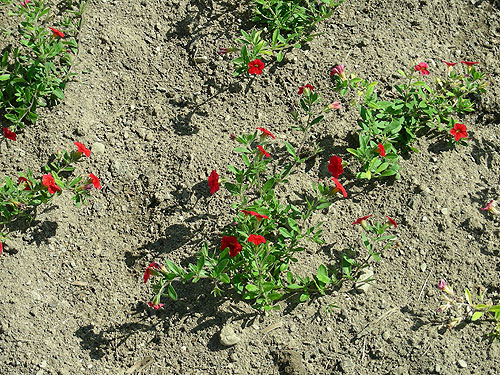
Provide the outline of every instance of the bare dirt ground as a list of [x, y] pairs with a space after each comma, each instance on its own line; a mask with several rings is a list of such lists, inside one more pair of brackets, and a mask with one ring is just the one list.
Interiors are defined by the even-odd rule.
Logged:
[[[500, 169], [500, 8], [494, 1], [437, 0], [375, 0], [347, 1], [319, 29], [323, 34], [301, 49], [290, 52], [281, 64], [268, 64], [262, 75], [253, 79], [233, 79], [231, 60], [217, 55], [217, 48], [231, 45], [251, 13], [247, 2], [224, 1], [144, 0], [117, 1], [91, 0], [87, 10], [77, 80], [69, 84], [64, 103], [41, 112], [41, 120], [20, 135], [15, 143], [1, 143], [0, 166], [5, 176], [30, 168], [37, 173], [50, 154], [79, 141], [93, 149], [85, 167], [100, 177], [103, 188], [84, 209], [76, 209], [66, 194], [56, 199], [53, 206], [38, 213], [36, 224], [26, 231], [13, 232], [0, 259], [0, 374], [123, 374], [127, 373], [155, 374], [498, 374], [500, 346], [487, 340], [492, 322], [465, 323], [452, 331], [442, 328], [449, 316], [435, 313], [441, 301], [435, 284], [443, 277], [458, 290], [483, 288], [497, 304], [500, 296], [499, 219], [480, 210], [488, 200], [497, 198]], [[213, 298], [209, 284], [179, 286], [180, 300], [155, 313], [147, 305], [151, 290], [141, 281], [145, 267], [153, 260], [169, 259], [183, 263], [198, 250], [203, 241], [213, 239], [231, 217], [229, 195], [218, 194], [209, 199], [207, 178], [212, 168], [227, 174], [225, 167], [234, 159], [232, 133], [252, 132], [260, 125], [278, 135], [278, 145], [293, 138], [288, 107], [298, 104], [297, 88], [310, 82], [327, 101], [340, 100], [333, 92], [328, 69], [343, 62], [347, 70], [379, 82], [380, 89], [397, 82], [396, 70], [424, 61], [429, 62], [430, 78], [445, 71], [443, 61], [478, 60], [490, 84], [476, 114], [464, 119], [471, 137], [470, 145], [449, 149], [428, 138], [417, 143], [420, 152], [402, 161], [402, 180], [386, 183], [367, 183], [354, 180], [357, 164], [344, 149], [353, 146], [357, 115], [356, 107], [347, 103], [318, 127], [315, 135], [325, 150], [290, 188], [307, 189], [313, 180], [327, 176], [328, 158], [336, 153], [352, 164], [346, 170], [348, 198], [335, 203], [325, 216], [326, 246], [307, 253], [302, 261], [306, 272], [319, 262], [328, 262], [334, 253], [359, 246], [359, 228], [350, 225], [358, 217], [372, 213], [380, 220], [387, 214], [398, 222], [398, 247], [383, 253], [381, 262], [372, 265], [377, 283], [365, 294], [357, 294], [347, 287], [305, 304], [290, 305], [283, 301], [281, 312], [256, 316], [248, 305], [229, 295]], [[219, 344], [219, 330], [229, 323], [242, 341], [229, 349]]]

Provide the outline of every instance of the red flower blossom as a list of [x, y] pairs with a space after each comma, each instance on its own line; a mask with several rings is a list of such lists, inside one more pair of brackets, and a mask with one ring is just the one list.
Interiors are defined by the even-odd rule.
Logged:
[[396, 228], [397, 228], [397, 224], [395, 220], [388, 216], [386, 216], [390, 225], [392, 225]]
[[13, 141], [16, 141], [16, 134], [17, 133], [13, 132], [6, 127], [3, 127], [4, 136], [9, 139]]
[[250, 234], [248, 238], [248, 241], [253, 243], [257, 246], [262, 243], [266, 243], [266, 239], [263, 236], [259, 235]]
[[446, 64], [448, 68], [450, 68], [457, 64], [458, 63], [454, 63], [443, 61], [442, 62]]
[[330, 106], [326, 107], [330, 110], [337, 110], [342, 109], [342, 105], [337, 101], [335, 101], [328, 105]]
[[460, 63], [464, 64], [468, 67], [472, 67], [474, 65], [480, 63], [478, 62], [464, 61], [460, 61]]
[[274, 139], [276, 139], [276, 138], [271, 132], [264, 128], [260, 127], [259, 127], [256, 129], [262, 131], [263, 134], [261, 135], [264, 137], [269, 136]]
[[252, 61], [248, 64], [249, 68], [248, 70], [249, 74], [251, 74], [260, 75], [262, 72], [265, 65], [261, 60], [257, 59], [256, 59]]
[[342, 193], [345, 199], [348, 196], [347, 193], [345, 189], [340, 182], [339, 182], [337, 178], [333, 177], [332, 179], [334, 182], [336, 186], [334, 189], [334, 193], [341, 192], [343, 192]]
[[269, 219], [269, 217], [265, 215], [262, 215], [258, 213], [253, 211], [244, 210], [240, 211], [242, 212], [246, 215], [251, 215], [256, 217], [257, 221], [259, 221], [263, 219]]
[[333, 176], [334, 178], [338, 178], [343, 172], [342, 159], [338, 156], [332, 156], [329, 161], [328, 170]]
[[27, 8], [27, 4], [33, 2], [30, 0], [23, 0], [25, 1], [20, 1], [20, 5], [24, 7], [25, 8]]
[[161, 265], [155, 262], [153, 262], [146, 268], [143, 279], [145, 284], [151, 276], [159, 274], [154, 270], [159, 270], [161, 269]]
[[298, 90], [298, 95], [303, 94], [305, 88], [309, 89], [310, 91], [314, 90], [314, 87], [312, 85], [308, 84], [304, 85], [306, 86], [300, 86]]
[[443, 290], [445, 289], [446, 285], [445, 281], [446, 280], [442, 279], [438, 282], [437, 288], [438, 286], [438, 289]]
[[148, 302], [148, 305], [153, 308], [157, 310], [158, 310], [164, 306], [165, 304], [160, 303], [156, 304], [155, 304], [152, 302]]
[[77, 147], [77, 152], [81, 154], [83, 154], [87, 157], [89, 157], [91, 152], [88, 148], [85, 147], [82, 143], [78, 142], [74, 142], [74, 143]]
[[57, 29], [55, 28], [49, 27], [49, 29], [53, 32], [53, 36], [56, 37], [64, 38], [64, 33], [63, 33]]
[[358, 218], [354, 223], [353, 221], [352, 225], [361, 224], [367, 220], [369, 218], [373, 216], [371, 213], [370, 215], [364, 216], [360, 218]]
[[330, 76], [338, 75], [341, 79], [345, 79], [344, 68], [345, 68], [344, 64], [340, 64], [331, 69]]
[[59, 186], [56, 183], [52, 175], [51, 174], [47, 174], [42, 176], [42, 184], [46, 186], [47, 186], [49, 193], [52, 194], [56, 193], [56, 192], [61, 190]]
[[260, 153], [261, 156], [270, 157], [270, 154], [266, 152], [262, 146], [258, 145], [257, 148], [259, 149]]
[[427, 70], [428, 68], [428, 64], [424, 62], [422, 62], [420, 63], [414, 67], [415, 71], [420, 71], [421, 75], [429, 75], [429, 71]]
[[90, 173], [90, 177], [93, 185], [96, 189], [101, 190], [101, 185], [99, 180], [97, 176], [96, 176], [92, 173]]
[[455, 139], [455, 141], [459, 141], [461, 138], [465, 138], [468, 136], [466, 127], [464, 124], [456, 123], [452, 129], [450, 131], [451, 134], [454, 135]]
[[3, 245], [0, 241], [0, 256], [3, 250]]
[[22, 184], [23, 183], [25, 184], [24, 191], [30, 191], [31, 189], [31, 181], [24, 177], [19, 177], [18, 180], [18, 185]]
[[219, 185], [219, 176], [216, 171], [217, 170], [213, 170], [210, 175], [208, 179], [208, 181], [210, 192], [212, 195], [219, 190], [220, 186]]
[[223, 236], [220, 249], [223, 250], [229, 247], [229, 254], [231, 257], [235, 257], [242, 249], [242, 245], [238, 243], [238, 242], [235, 236]]
[[384, 157], [386, 156], [385, 148], [384, 148], [383, 144], [379, 143], [378, 146], [378, 150], [381, 156]]

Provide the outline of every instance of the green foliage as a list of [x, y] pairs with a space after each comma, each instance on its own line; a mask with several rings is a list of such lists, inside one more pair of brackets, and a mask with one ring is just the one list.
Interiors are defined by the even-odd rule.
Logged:
[[92, 185], [92, 179], [84, 176], [73, 176], [74, 169], [73, 164], [81, 160], [82, 154], [76, 151], [68, 152], [64, 150], [62, 152], [50, 158], [53, 160], [43, 167], [45, 173], [51, 175], [54, 179], [59, 190], [54, 193], [49, 192], [47, 186], [42, 183], [42, 178], [36, 178], [31, 170], [24, 173], [20, 173], [17, 180], [7, 177], [0, 181], [0, 242], [7, 237], [7, 230], [6, 225], [20, 219], [31, 221], [34, 217], [34, 212], [37, 206], [50, 203], [53, 198], [59, 195], [65, 190], [69, 190], [74, 194], [72, 199], [74, 200], [77, 207], [84, 203], [90, 194], [90, 189]]
[[[237, 76], [248, 71], [248, 65], [251, 61], [269, 56], [274, 56], [278, 62], [282, 61], [286, 50], [292, 48], [301, 48], [302, 44], [311, 41], [317, 34], [312, 33], [317, 24], [332, 15], [334, 8], [341, 4], [343, 0], [338, 1], [332, 0], [315, 0], [311, 1], [297, 0], [254, 0], [255, 6], [253, 20], [266, 29], [253, 29], [250, 33], [241, 30], [242, 37], [237, 40], [241, 47], [228, 49], [232, 52], [239, 50], [241, 55], [232, 61], [236, 65], [234, 75]], [[260, 36], [266, 30], [265, 37]]]
[[[235, 138], [240, 145], [233, 150], [241, 157], [240, 165], [228, 165], [232, 177], [222, 179], [223, 185], [235, 201], [232, 205], [237, 214], [222, 233], [222, 242], [232, 242], [228, 247], [218, 246], [211, 252], [205, 243], [197, 257], [197, 263], [188, 265], [187, 271], [169, 262], [159, 271], [152, 270], [151, 275], [155, 276], [153, 305], [158, 306], [162, 297], [172, 297], [172, 293], [164, 291], [173, 289], [172, 281], [176, 280], [197, 282], [201, 277], [215, 281], [214, 294], [221, 294], [221, 285], [230, 284], [243, 300], [248, 300], [254, 308], [266, 310], [280, 308], [274, 303], [287, 295], [295, 294], [302, 303], [315, 294], [323, 294], [346, 279], [355, 279], [358, 271], [367, 265], [368, 259], [373, 258], [377, 259], [379, 254], [373, 243], [391, 242], [392, 236], [381, 237], [388, 225], [365, 226], [372, 235], [363, 239], [368, 252], [368, 258], [358, 262], [355, 257], [347, 258], [351, 267], [346, 274], [339, 265], [320, 265], [314, 275], [303, 275], [292, 273], [292, 264], [298, 262], [298, 255], [315, 244], [324, 244], [322, 222], [313, 219], [313, 213], [329, 208], [337, 198], [337, 191], [330, 181], [312, 183], [312, 190], [302, 193], [302, 200], [294, 201], [276, 195], [297, 167], [320, 150], [316, 144], [311, 154], [304, 151], [304, 146], [308, 143], [312, 127], [323, 119], [323, 114], [316, 113], [315, 109], [320, 103], [320, 96], [306, 87], [300, 101], [306, 120], [302, 122], [298, 112], [292, 114], [295, 124], [293, 128], [303, 133], [298, 144], [285, 143], [284, 147], [287, 152], [282, 160], [266, 157], [257, 146], [273, 153], [273, 142], [265, 132], [242, 135]], [[257, 243], [250, 241], [256, 236], [262, 241]]]
[[[413, 70], [408, 73], [399, 70], [404, 82], [394, 86], [394, 91], [381, 97], [375, 90], [376, 82], [369, 82], [353, 75], [348, 79], [334, 76], [335, 91], [343, 95], [356, 91], [359, 103], [359, 146], [355, 149], [347, 149], [362, 163], [362, 171], [356, 174], [357, 178], [366, 179], [394, 176], [399, 179], [399, 155], [410, 151], [419, 152], [412, 145], [419, 135], [431, 132], [440, 133], [452, 139], [450, 132], [456, 122], [456, 118], [474, 111], [474, 96], [485, 92], [484, 75], [471, 66], [463, 76], [451, 70], [445, 80], [436, 77], [434, 86], [419, 78]], [[379, 144], [383, 145], [387, 156], [382, 156], [378, 148]], [[465, 144], [463, 140], [458, 141]]]
[[[14, 2], [15, 10], [10, 11], [9, 14], [20, 19], [18, 28], [19, 38], [19, 46], [10, 46], [2, 51], [0, 58], [0, 121], [9, 124], [9, 128], [13, 131], [23, 128], [26, 123], [34, 123], [38, 117], [36, 109], [64, 99], [64, 90], [67, 83], [75, 74], [70, 71], [75, 57], [78, 53], [78, 34], [83, 22], [83, 14], [88, 0], [72, 1], [67, 1], [68, 12], [69, 16], [65, 17], [60, 26], [53, 25], [50, 5], [43, 0], [35, 0], [23, 6], [18, 2]], [[65, 33], [65, 38], [55, 37], [49, 27], [60, 28]]]

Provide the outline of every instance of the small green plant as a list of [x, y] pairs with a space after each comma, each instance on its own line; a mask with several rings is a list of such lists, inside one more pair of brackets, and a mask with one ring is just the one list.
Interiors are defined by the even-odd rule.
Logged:
[[398, 71], [405, 82], [394, 86], [395, 91], [387, 94], [382, 97], [375, 92], [376, 82], [370, 82], [351, 74], [350, 78], [345, 77], [343, 64], [333, 68], [331, 73], [334, 81], [334, 90], [343, 96], [351, 92], [356, 92], [359, 99], [359, 148], [347, 150], [361, 162], [363, 170], [357, 174], [357, 178], [366, 179], [393, 176], [399, 177], [399, 155], [410, 151], [419, 152], [411, 145], [421, 133], [447, 133], [451, 143], [459, 143], [466, 144], [467, 128], [464, 124], [459, 124], [454, 116], [461, 116], [474, 111], [474, 98], [485, 91], [485, 74], [476, 70], [473, 62], [462, 61], [466, 66], [465, 74], [459, 74], [452, 70], [452, 64], [447, 63], [447, 77], [443, 79], [436, 77], [434, 87], [419, 77], [429, 75], [427, 63], [419, 63], [410, 72]]
[[[14, 132], [24, 127], [25, 123], [33, 123], [38, 119], [37, 108], [46, 106], [64, 98], [64, 90], [67, 83], [75, 74], [71, 71], [75, 58], [78, 53], [78, 45], [79, 33], [83, 23], [83, 15], [88, 0], [66, 1], [67, 15], [61, 22], [62, 31], [54, 27], [50, 4], [43, 0], [27, 0], [20, 3], [14, 2], [15, 10], [10, 10], [9, 14], [21, 19], [18, 29], [19, 46], [7, 46], [3, 51], [0, 57], [0, 121]], [[11, 2], [3, 0], [7, 5]]]
[[[306, 120], [302, 124], [298, 113], [293, 114], [296, 124], [294, 128], [304, 133], [297, 145], [285, 142], [285, 148], [288, 154], [285, 161], [276, 163], [271, 157], [274, 135], [266, 129], [258, 127], [258, 132], [234, 138], [240, 145], [233, 150], [241, 156], [241, 167], [231, 165], [227, 168], [233, 175], [232, 179], [222, 179], [221, 183], [236, 200], [232, 206], [236, 213], [232, 223], [223, 230], [220, 248], [210, 251], [206, 242], [197, 256], [197, 263], [188, 265], [187, 270], [166, 259], [164, 267], [155, 261], [147, 267], [144, 277], [145, 282], [152, 276], [157, 277], [153, 286], [155, 295], [149, 305], [157, 309], [164, 305], [160, 302], [163, 296], [176, 300], [177, 296], [173, 281], [195, 282], [204, 277], [215, 281], [214, 294], [222, 293], [221, 285], [228, 284], [255, 308], [266, 310], [280, 308], [274, 303], [286, 295], [297, 294], [299, 301], [304, 302], [314, 294], [323, 294], [346, 279], [354, 279], [357, 271], [366, 266], [367, 261], [356, 262], [351, 256], [344, 256], [349, 265], [341, 267], [320, 264], [314, 276], [301, 275], [293, 272], [293, 264], [298, 262], [298, 254], [315, 244], [323, 244], [322, 223], [313, 213], [329, 208], [340, 192], [346, 198], [347, 192], [338, 180], [343, 171], [341, 157], [335, 156], [331, 157], [328, 169], [332, 174], [334, 183], [318, 181], [312, 183], [312, 191], [304, 194], [302, 201], [292, 203], [277, 196], [275, 192], [283, 190], [280, 185], [286, 184], [295, 168], [317, 153], [319, 149], [316, 144], [309, 155], [304, 154], [304, 144], [309, 142], [310, 129], [324, 118], [316, 113], [313, 108], [321, 101], [319, 95], [313, 92], [313, 86], [307, 85], [298, 90], [303, 96], [300, 101]], [[363, 235], [364, 242], [370, 257], [378, 258], [378, 254], [373, 245], [392, 240], [392, 236], [379, 237], [388, 227], [383, 225], [368, 226], [364, 220], [362, 226], [376, 236], [370, 239]], [[211, 194], [215, 194], [220, 188], [219, 176], [215, 170], [210, 175], [208, 182]]]
[[500, 339], [500, 304], [493, 304], [492, 301], [485, 301], [485, 294], [481, 289], [478, 296], [479, 303], [473, 303], [471, 292], [467, 289], [465, 289], [464, 296], [463, 298], [456, 295], [451, 287], [447, 285], [444, 279], [441, 279], [438, 284], [438, 289], [442, 290], [442, 298], [446, 303], [440, 306], [437, 311], [441, 313], [448, 310], [453, 310], [456, 316], [450, 320], [447, 326], [450, 330], [468, 318], [471, 322], [477, 321], [482, 318], [488, 316], [494, 321], [495, 326], [490, 334], [492, 341]]
[[[221, 48], [218, 53], [223, 54], [239, 51], [240, 56], [233, 60], [235, 67], [234, 75], [237, 76], [243, 73], [256, 74], [261, 74], [265, 64], [260, 60], [267, 56], [275, 56], [278, 62], [282, 61], [286, 50], [293, 48], [301, 48], [302, 44], [311, 41], [317, 34], [312, 33], [317, 24], [332, 15], [334, 8], [341, 4], [343, 0], [338, 1], [334, 0], [254, 0], [255, 5], [253, 21], [265, 28], [261, 29], [254, 29], [250, 32], [241, 30], [242, 37], [236, 41], [242, 47], [234, 48]], [[252, 69], [256, 62], [260, 65], [259, 70]]]
[[69, 152], [64, 150], [54, 157], [52, 161], [43, 167], [45, 174], [40, 178], [36, 178], [31, 170], [19, 174], [17, 181], [9, 177], [0, 182], [0, 242], [7, 238], [7, 230], [6, 225], [20, 219], [32, 220], [34, 211], [40, 205], [49, 203], [54, 197], [60, 195], [63, 190], [69, 190], [74, 194], [73, 199], [77, 207], [84, 203], [92, 188], [101, 189], [100, 181], [93, 173], [88, 176], [71, 176], [74, 169], [73, 164], [79, 161], [83, 155], [89, 157], [90, 151], [82, 144], [76, 141], [77, 150]]

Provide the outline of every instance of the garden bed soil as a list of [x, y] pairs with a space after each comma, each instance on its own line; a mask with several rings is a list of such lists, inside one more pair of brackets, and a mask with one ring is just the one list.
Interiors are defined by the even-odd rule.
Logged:
[[[37, 174], [50, 155], [79, 141], [93, 149], [90, 158], [79, 164], [77, 172], [97, 174], [103, 186], [87, 206], [77, 210], [67, 193], [55, 199], [51, 207], [40, 210], [32, 227], [11, 233], [0, 259], [0, 374], [317, 374], [498, 374], [500, 344], [489, 342], [492, 321], [462, 324], [450, 331], [444, 327], [450, 316], [436, 313], [442, 297], [435, 284], [443, 277], [459, 292], [468, 287], [476, 297], [480, 287], [498, 304], [500, 288], [499, 218], [479, 209], [499, 195], [500, 157], [500, 13], [498, 2], [454, 0], [388, 0], [346, 1], [318, 29], [322, 33], [306, 46], [288, 53], [282, 64], [269, 63], [260, 77], [233, 79], [231, 58], [218, 56], [217, 48], [231, 46], [251, 13], [247, 2], [159, 0], [90, 1], [87, 9], [76, 79], [67, 86], [65, 102], [40, 112], [41, 120], [18, 135], [17, 142], [1, 142], [0, 167], [5, 176], [30, 168]], [[360, 227], [350, 225], [358, 217], [374, 213], [373, 220], [385, 220], [385, 214], [397, 220], [397, 246], [384, 252], [380, 262], [371, 264], [376, 282], [366, 293], [356, 293], [348, 282], [339, 290], [297, 305], [293, 299], [281, 302], [281, 311], [256, 316], [250, 306], [229, 292], [214, 299], [209, 283], [178, 285], [179, 302], [168, 302], [158, 313], [147, 306], [152, 290], [141, 278], [148, 263], [168, 259], [185, 264], [206, 240], [217, 246], [221, 229], [232, 220], [231, 197], [222, 190], [210, 197], [206, 180], [213, 168], [227, 176], [227, 165], [235, 160], [233, 134], [253, 132], [260, 125], [277, 134], [276, 150], [298, 136], [290, 127], [289, 107], [298, 105], [297, 89], [308, 82], [329, 102], [340, 100], [344, 109], [328, 114], [312, 134], [325, 150], [293, 177], [287, 195], [310, 189], [311, 182], [328, 177], [327, 160], [335, 153], [350, 163], [342, 177], [349, 194], [314, 219], [325, 221], [325, 245], [309, 249], [299, 258], [298, 272], [312, 273], [320, 262], [335, 262], [340, 252], [348, 248], [360, 249]], [[402, 160], [401, 180], [367, 182], [354, 180], [358, 165], [345, 149], [356, 146], [357, 108], [333, 93], [328, 69], [342, 62], [348, 71], [378, 82], [382, 91], [399, 81], [396, 72], [422, 61], [429, 63], [429, 82], [446, 71], [442, 61], [475, 60], [487, 74], [488, 92], [480, 98], [477, 114], [464, 118], [470, 137], [469, 145], [450, 148], [440, 138], [424, 137], [415, 144], [419, 151]], [[228, 324], [242, 341], [231, 347], [221, 346], [218, 332]], [[4, 5], [0, 19], [7, 20]]]

